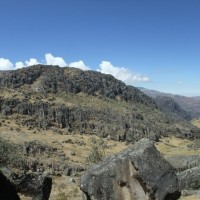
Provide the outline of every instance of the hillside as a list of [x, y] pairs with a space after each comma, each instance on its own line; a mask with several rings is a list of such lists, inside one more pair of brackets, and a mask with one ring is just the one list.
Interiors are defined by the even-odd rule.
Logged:
[[138, 88], [140, 90], [149, 96], [153, 98], [160, 97], [168, 97], [173, 99], [176, 103], [180, 105], [180, 107], [188, 113], [191, 117], [191, 119], [196, 118], [200, 116], [200, 97], [189, 97], [178, 95], [171, 94], [167, 93], [159, 92], [160, 91], [151, 90], [144, 88], [140, 88], [142, 87]]
[[[107, 155], [116, 153], [126, 148], [129, 144], [134, 143], [140, 139], [146, 137], [165, 145], [163, 136], [185, 138], [198, 138], [200, 132], [197, 127], [177, 116], [171, 116], [170, 113], [163, 112], [156, 101], [143, 93], [135, 87], [129, 86], [111, 76], [91, 71], [84, 71], [73, 68], [61, 68], [57, 66], [49, 66], [38, 65], [21, 69], [14, 71], [0, 71], [0, 128], [1, 132], [0, 139], [1, 154], [0, 159], [0, 169], [4, 169], [5, 173], [10, 171], [6, 168], [11, 168], [14, 172], [15, 177], [25, 177], [31, 175], [37, 175], [40, 179], [44, 175], [51, 175], [53, 183], [50, 200], [76, 199], [78, 200], [82, 199], [82, 194], [78, 186], [80, 177], [91, 163], [88, 159], [96, 146], [100, 141], [100, 148], [104, 146], [103, 152]], [[24, 192], [24, 188], [19, 191], [21, 200], [28, 200], [32, 198], [34, 192], [30, 194], [33, 189], [27, 188], [28, 194]], [[183, 111], [174, 103], [169, 100], [169, 105], [176, 110]], [[164, 150], [169, 151], [168, 146]], [[17, 179], [15, 183], [21, 182]]]
[[158, 96], [154, 98], [155, 101], [161, 109], [163, 111], [168, 115], [172, 117], [172, 118], [186, 120], [191, 120], [192, 118], [192, 117], [189, 112], [188, 112], [183, 109], [182, 108], [172, 97], [162, 96]]
[[138, 90], [137, 88], [131, 86], [127, 86], [122, 82], [109, 75], [102, 74], [98, 72], [90, 71], [84, 71], [74, 68], [61, 68], [57, 66], [49, 66], [38, 65], [21, 69], [14, 71], [0, 72], [0, 87], [1, 91], [0, 100], [0, 110], [2, 116], [12, 116], [18, 125], [28, 126], [30, 130], [37, 128], [42, 130], [55, 129], [63, 134], [74, 133], [95, 134], [102, 137], [109, 137], [115, 140], [120, 140], [129, 142], [138, 140], [144, 137], [148, 137], [155, 140], [162, 136], [175, 135], [179, 137], [198, 137], [199, 130], [190, 123], [175, 119], [168, 116], [160, 110], [154, 100]]

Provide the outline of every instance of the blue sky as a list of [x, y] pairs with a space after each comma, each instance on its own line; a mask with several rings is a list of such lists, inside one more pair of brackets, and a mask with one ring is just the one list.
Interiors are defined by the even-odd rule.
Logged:
[[198, 86], [200, 82], [199, 76], [200, 70], [200, 0], [168, 0], [164, 1], [160, 0], [0, 0], [0, 69], [12, 69], [29, 66], [36, 63], [68, 65], [72, 67], [76, 66], [83, 69], [90, 69], [112, 74], [116, 77], [131, 85], [144, 87], [161, 91], [191, 96], [200, 96], [200, 91]]

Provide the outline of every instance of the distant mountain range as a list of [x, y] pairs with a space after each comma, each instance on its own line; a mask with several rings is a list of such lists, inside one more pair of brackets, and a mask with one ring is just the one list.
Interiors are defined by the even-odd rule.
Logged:
[[178, 95], [168, 93], [164, 93], [159, 91], [147, 89], [146, 88], [138, 87], [139, 90], [146, 94], [154, 99], [161, 108], [167, 112], [170, 112], [175, 114], [175, 115], [185, 119], [191, 119], [200, 117], [200, 97], [198, 96], [193, 97], [189, 97]]

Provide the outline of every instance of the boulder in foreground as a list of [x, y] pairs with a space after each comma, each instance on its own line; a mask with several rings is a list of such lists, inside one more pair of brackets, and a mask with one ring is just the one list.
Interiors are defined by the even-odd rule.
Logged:
[[0, 199], [3, 200], [20, 200], [19, 196], [18, 196], [16, 191], [14, 187], [11, 183], [6, 177], [6, 175], [5, 177], [1, 171], [0, 174]]
[[16, 188], [17, 192], [24, 194], [26, 196], [32, 197], [33, 200], [48, 200], [50, 196], [52, 185], [52, 178], [47, 175], [44, 174], [34, 173], [25, 174], [17, 175], [7, 168], [2, 168], [1, 170], [9, 181], [10, 181], [12, 185]]
[[92, 167], [82, 176], [80, 184], [81, 189], [85, 195], [85, 199], [90, 200], [122, 200], [120, 199], [129, 200], [175, 200], [179, 198], [180, 194], [177, 177], [173, 169], [169, 163], [165, 160], [157, 150], [154, 145], [150, 140], [146, 139], [142, 139], [133, 146], [122, 152], [117, 155], [114, 155], [107, 158], [101, 163]]

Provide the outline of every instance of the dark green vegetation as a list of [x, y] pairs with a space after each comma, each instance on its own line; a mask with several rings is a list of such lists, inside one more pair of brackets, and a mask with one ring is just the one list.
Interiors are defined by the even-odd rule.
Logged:
[[95, 134], [101, 137], [105, 137], [109, 136], [111, 139], [131, 142], [139, 140], [140, 138], [147, 137], [156, 140], [162, 136], [175, 135], [179, 137], [198, 137], [200, 131], [190, 123], [186, 121], [168, 116], [163, 112], [159, 108], [155, 101], [143, 93], [135, 87], [129, 86], [111, 76], [92, 71], [84, 71], [73, 68], [61, 68], [57, 66], [49, 66], [38, 65], [21, 69], [15, 71], [3, 72], [0, 73], [0, 85], [2, 95], [0, 99], [0, 109], [1, 115], [8, 116], [13, 116], [16, 120], [16, 124], [28, 126], [31, 129], [38, 128], [40, 129], [61, 128], [61, 134], [73, 133], [74, 132], [83, 134]]

